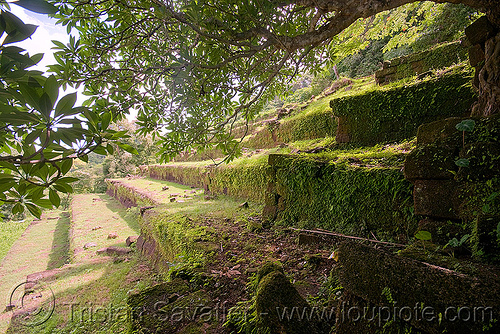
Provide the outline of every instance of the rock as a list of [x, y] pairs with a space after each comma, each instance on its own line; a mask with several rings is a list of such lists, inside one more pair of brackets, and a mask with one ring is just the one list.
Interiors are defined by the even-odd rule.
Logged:
[[281, 314], [286, 310], [296, 309], [309, 314], [314, 312], [312, 307], [302, 297], [284, 274], [281, 269], [275, 268], [265, 268], [270, 272], [260, 270], [258, 274], [258, 286], [255, 301], [255, 306], [257, 317], [257, 326], [263, 331], [271, 334], [286, 333], [294, 334], [303, 333], [323, 333], [325, 329], [324, 324], [320, 323], [314, 315], [307, 321], [302, 320], [299, 314], [291, 314], [291, 316], [284, 319]]
[[[175, 302], [179, 300], [179, 296], [190, 296], [190, 291], [189, 286], [181, 279], [177, 278], [169, 282], [166, 282], [149, 287], [141, 291], [130, 294], [127, 299], [127, 303], [130, 311], [130, 322], [133, 330], [149, 333], [176, 333], [178, 332], [174, 326], [180, 326], [177, 322], [173, 324], [169, 321], [165, 321], [165, 316], [171, 316], [171, 314], [166, 313], [163, 307], [172, 306]], [[190, 306], [199, 305], [200, 300], [179, 308], [177, 312], [186, 310]], [[181, 300], [185, 300], [183, 297]]]
[[102, 229], [102, 226], [96, 226], [91, 229], [93, 231], [100, 229]]
[[100, 255], [105, 254], [107, 251], [107, 247], [103, 248], [102, 248], [96, 251], [97, 254]]
[[449, 138], [454, 137], [453, 143], [454, 141], [458, 147], [461, 143], [461, 133], [457, 130], [455, 126], [463, 120], [468, 118], [460, 117], [452, 117], [445, 119], [436, 121], [420, 125], [417, 131], [417, 145], [428, 144], [432, 144], [438, 141], [442, 141]]
[[214, 195], [208, 195], [203, 198], [206, 200], [212, 200], [216, 199], [216, 196]]
[[127, 236], [126, 242], [125, 240], [126, 245], [130, 247], [132, 244], [136, 243], [139, 237], [140, 236], [129, 236], [128, 238]]
[[465, 33], [471, 45], [484, 44], [485, 42], [496, 34], [496, 29], [488, 19], [486, 16], [482, 16], [469, 26], [465, 28]]
[[142, 251], [142, 249], [144, 245], [145, 241], [143, 236], [141, 236], [143, 235], [139, 236], [136, 242], [136, 248], [140, 251]]
[[192, 190], [188, 193], [193, 194], [197, 193], [196, 192], [196, 190]]
[[249, 208], [249, 206], [248, 202], [243, 202], [245, 203], [242, 203], [237, 207], [247, 209]]
[[110, 247], [102, 248], [97, 251], [97, 254], [101, 254], [100, 255], [104, 254], [111, 255], [115, 255], [119, 256], [126, 255], [132, 251], [130, 248], [111, 246]]
[[154, 206], [144, 206], [146, 207], [141, 207], [140, 210], [140, 215], [143, 216], [146, 211], [150, 209], [154, 208]]
[[337, 143], [347, 143], [350, 141], [350, 137], [348, 129], [348, 120], [347, 116], [338, 116], [339, 117], [336, 117], [338, 126], [337, 124], [336, 134], [335, 138]]
[[175, 202], [176, 200], [175, 196], [174, 198], [173, 196], [171, 199], [170, 197], [170, 202]]
[[458, 213], [460, 204], [458, 186], [456, 182], [452, 180], [416, 180], [414, 188], [414, 207], [416, 215], [422, 215], [432, 217], [450, 219], [459, 219]]
[[429, 145], [420, 145], [407, 155], [404, 165], [404, 174], [405, 178], [411, 181], [418, 179], [454, 179], [454, 172], [458, 171], [458, 167], [455, 163], [455, 159], [458, 154], [458, 149], [445, 146]]
[[177, 197], [181, 195], [178, 193], [173, 193], [171, 194], [170, 195], [171, 199], [173, 197]]
[[[391, 305], [397, 305], [398, 311], [407, 308], [417, 312], [420, 316], [410, 318], [411, 324], [426, 333], [481, 333], [485, 325], [493, 333], [500, 333], [500, 323], [489, 321], [500, 317], [500, 279], [495, 269], [486, 267], [482, 264], [475, 265], [470, 262], [464, 262], [464, 267], [469, 266], [471, 274], [460, 272], [402, 256], [354, 242], [344, 242], [339, 245], [339, 264], [342, 269], [338, 271], [341, 286], [348, 292], [360, 297], [374, 305], [389, 305], [387, 296], [390, 291]], [[472, 317], [466, 318], [439, 317], [438, 314], [445, 314], [447, 308], [452, 307], [455, 315], [464, 305]], [[473, 310], [485, 310], [487, 307], [491, 311], [483, 313], [484, 318], [477, 317], [477, 321], [472, 321]], [[406, 316], [395, 314], [395, 308], [388, 309], [387, 320]], [[432, 316], [426, 319], [422, 317], [424, 307], [432, 311]], [[346, 305], [345, 312], [353, 305]], [[359, 332], [355, 331], [350, 333], [368, 333], [364, 331]], [[344, 301], [340, 300], [339, 305]]]
[[90, 243], [86, 243], [83, 247], [85, 249], [87, 249], [93, 247], [97, 247], [97, 244], [93, 242], [88, 242]]
[[162, 189], [164, 191], [169, 189], [169, 187], [167, 186], [163, 186]]
[[118, 236], [118, 234], [114, 232], [112, 232], [108, 234], [107, 239], [116, 239]]

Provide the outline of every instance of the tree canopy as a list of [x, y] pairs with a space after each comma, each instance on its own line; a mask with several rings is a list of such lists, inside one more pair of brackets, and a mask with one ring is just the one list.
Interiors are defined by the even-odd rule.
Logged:
[[[369, 35], [382, 37], [405, 27], [406, 17], [402, 20], [396, 17], [394, 25], [390, 23], [390, 14], [374, 15], [413, 2], [412, 0], [330, 1], [295, 0], [283, 1], [216, 1], [206, 0], [192, 1], [146, 0], [123, 1], [99, 0], [87, 1], [71, 0], [59, 5], [58, 21], [67, 26], [68, 32], [76, 30], [80, 38], [67, 45], [58, 44], [57, 63], [50, 69], [67, 84], [78, 86], [83, 83], [91, 101], [100, 101], [112, 106], [114, 113], [126, 113], [132, 108], [138, 110], [138, 122], [143, 132], [152, 132], [158, 134], [164, 160], [172, 157], [188, 147], [213, 145], [231, 155], [237, 148], [237, 141], [231, 136], [231, 129], [238, 118], [251, 119], [266, 101], [281, 92], [295, 74], [306, 69], [314, 72], [326, 63], [350, 52], [370, 40]], [[491, 1], [464, 1], [450, 1], [464, 3], [484, 11]], [[346, 43], [340, 34], [349, 28], [357, 37]], [[415, 19], [426, 14], [425, 5], [423, 10], [415, 12]], [[416, 38], [419, 30], [415, 27], [410, 38]], [[393, 40], [395, 45], [401, 41]]]
[[[428, 21], [424, 5], [411, 5], [415, 0], [282, 0], [278, 1], [244, 0], [181, 0], [51, 0], [41, 1], [19, 0], [15, 3], [33, 11], [53, 14], [72, 36], [67, 45], [54, 40], [56, 64], [50, 66], [51, 77], [28, 68], [40, 61], [41, 55], [31, 55], [10, 44], [30, 37], [36, 27], [24, 23], [9, 12], [7, 1], [1, 0], [1, 34], [6, 36], [0, 47], [0, 100], [2, 104], [0, 118], [0, 158], [1, 174], [0, 201], [15, 203], [14, 210], [21, 212], [25, 206], [35, 215], [40, 214], [37, 205], [59, 205], [57, 191], [70, 192], [73, 179], [64, 177], [75, 158], [86, 159], [89, 152], [104, 154], [113, 150], [111, 143], [115, 142], [129, 152], [134, 149], [119, 141], [127, 134], [112, 129], [109, 125], [134, 109], [138, 112], [137, 123], [140, 134], [152, 133], [161, 148], [161, 156], [165, 161], [187, 148], [214, 146], [233, 157], [238, 151], [238, 142], [231, 133], [236, 120], [251, 120], [266, 101], [281, 93], [297, 73], [307, 70], [313, 73], [324, 65], [349, 54], [375, 36], [383, 37], [413, 26], [409, 19]], [[499, 10], [495, 0], [434, 0], [438, 3], [449, 2], [466, 4], [497, 19]], [[83, 106], [75, 106], [76, 97], [73, 93], [59, 98], [59, 88], [83, 86], [88, 99]], [[406, 18], [401, 19], [388, 12], [406, 4]], [[405, 36], [409, 40], [418, 36], [419, 28], [412, 28]], [[402, 43], [404, 38], [400, 38], [392, 44]], [[341, 35], [350, 28], [350, 35]]]

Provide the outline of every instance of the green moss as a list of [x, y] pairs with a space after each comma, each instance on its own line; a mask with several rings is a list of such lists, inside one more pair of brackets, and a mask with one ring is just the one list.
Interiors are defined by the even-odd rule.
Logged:
[[348, 97], [335, 98], [329, 103], [336, 117], [346, 117], [345, 130], [349, 135], [351, 142], [369, 145], [376, 143], [399, 140], [415, 136], [419, 124], [427, 123], [440, 118], [463, 115], [470, 112], [470, 108], [476, 97], [471, 85], [472, 77], [472, 70], [464, 66], [459, 66], [435, 77], [426, 79], [419, 82], [406, 85], [400, 83], [396, 83]]
[[312, 158], [285, 156], [280, 156], [279, 160], [270, 163], [275, 167], [276, 173], [275, 181], [277, 194], [283, 203], [282, 211], [278, 215], [278, 222], [288, 225], [312, 228], [322, 228], [352, 235], [369, 236], [371, 231], [386, 239], [403, 241], [413, 234], [416, 229], [416, 219], [413, 215], [412, 186], [404, 177], [399, 168], [356, 168], [341, 163], [317, 161]]

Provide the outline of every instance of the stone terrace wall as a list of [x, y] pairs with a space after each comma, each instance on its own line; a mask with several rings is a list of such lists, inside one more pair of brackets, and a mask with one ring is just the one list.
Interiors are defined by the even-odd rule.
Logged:
[[414, 235], [417, 225], [417, 220], [413, 215], [412, 188], [411, 183], [405, 180], [401, 170], [394, 168], [366, 168], [338, 165], [302, 157], [273, 154], [268, 157], [271, 168], [264, 213], [266, 219], [294, 226], [325, 229], [347, 234], [371, 238], [373, 233], [382, 238], [404, 242]]
[[375, 79], [378, 84], [384, 84], [427, 72], [432, 69], [438, 69], [450, 66], [453, 64], [459, 63], [467, 59], [468, 50], [460, 40], [455, 42], [441, 44], [429, 50], [413, 54], [392, 59], [383, 63], [383, 68], [375, 73]]
[[204, 188], [207, 194], [223, 194], [242, 199], [264, 203], [265, 191], [268, 179], [266, 172], [267, 164], [258, 162], [252, 164], [209, 166], [158, 165], [140, 166], [141, 175], [161, 180], [164, 180], [201, 188]]
[[472, 103], [476, 100], [476, 95], [472, 87], [472, 70], [464, 66], [458, 66], [439, 76], [431, 78], [412, 84], [368, 91], [355, 95], [331, 100], [330, 105], [338, 121], [336, 141], [340, 143], [349, 142], [364, 145], [403, 140], [415, 136], [418, 128], [422, 124], [449, 117], [469, 115]]

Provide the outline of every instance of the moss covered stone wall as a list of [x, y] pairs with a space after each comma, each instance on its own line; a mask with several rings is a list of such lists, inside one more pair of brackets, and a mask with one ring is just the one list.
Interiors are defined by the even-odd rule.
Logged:
[[271, 181], [269, 182], [264, 215], [268, 219], [289, 225], [312, 228], [321, 228], [348, 234], [366, 237], [375, 234], [387, 240], [405, 241], [415, 233], [417, 220], [413, 215], [412, 188], [411, 183], [405, 180], [401, 170], [393, 168], [356, 168], [330, 162], [321, 162], [310, 158], [281, 155], [269, 155], [269, 163], [272, 168], [269, 171]]
[[241, 144], [245, 147], [258, 149], [275, 147], [283, 143], [296, 142], [294, 141], [322, 138], [335, 135], [337, 125], [335, 118], [327, 104], [324, 108], [319, 108], [311, 112], [298, 114], [298, 115], [280, 120], [274, 119], [267, 122], [261, 128], [256, 130], [254, 134], [251, 135]]
[[472, 87], [472, 71], [468, 68], [461, 66], [450, 70], [435, 77], [407, 85], [398, 85], [370, 91], [355, 95], [331, 100], [330, 105], [334, 114], [338, 119], [337, 142], [349, 142], [366, 145], [371, 145], [384, 142], [397, 141], [415, 136], [418, 128], [422, 124], [453, 116], [464, 116], [470, 114], [470, 108], [476, 97]]
[[205, 189], [206, 193], [215, 194], [222, 194], [257, 202], [263, 202], [265, 197], [265, 191], [267, 183], [266, 168], [269, 168], [265, 162], [255, 161], [249, 160], [249, 163], [234, 164], [215, 166], [191, 165], [193, 166], [171, 165], [158, 165], [142, 166], [141, 171], [142, 175], [157, 179], [170, 181], [186, 185], [203, 188]]
[[462, 45], [461, 41], [454, 41], [456, 42], [444, 43], [436, 46], [429, 50], [424, 51], [406, 56], [395, 58], [389, 61], [385, 61], [381, 70], [375, 72], [375, 76], [377, 83], [382, 84], [402, 79], [408, 77], [423, 73], [432, 69], [438, 69], [450, 66], [453, 64], [459, 63], [467, 59], [468, 52], [467, 48]]

